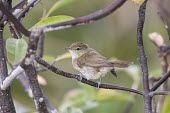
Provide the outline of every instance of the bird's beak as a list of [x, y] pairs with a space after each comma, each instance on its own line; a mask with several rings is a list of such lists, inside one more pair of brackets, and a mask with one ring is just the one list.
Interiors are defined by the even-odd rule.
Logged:
[[67, 50], [70, 50], [70, 47], [66, 47], [63, 49]]

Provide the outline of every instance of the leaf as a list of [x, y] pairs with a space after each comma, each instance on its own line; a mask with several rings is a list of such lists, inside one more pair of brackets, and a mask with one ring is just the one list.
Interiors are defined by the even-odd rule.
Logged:
[[48, 25], [54, 24], [62, 22], [67, 21], [74, 19], [73, 17], [64, 15], [59, 15], [61, 16], [54, 16], [46, 18], [40, 21], [33, 26], [34, 27], [38, 27]]
[[162, 112], [160, 113], [170, 113], [169, 104], [170, 106], [170, 96], [166, 96], [163, 108], [162, 107]]
[[27, 45], [26, 41], [23, 39], [19, 39], [9, 38], [8, 40], [7, 38], [6, 45], [7, 53], [7, 57], [10, 63], [12, 63], [14, 65], [18, 64], [25, 56], [26, 55]]
[[52, 13], [58, 9], [64, 6], [74, 2], [76, 0], [59, 0], [61, 1], [57, 1], [49, 10], [46, 15], [47, 18], [51, 13]]
[[57, 61], [65, 59], [70, 58], [72, 57], [70, 53], [68, 52], [67, 52], [63, 54], [58, 56], [57, 57], [55, 60], [56, 63]]
[[129, 95], [125, 94], [127, 93], [122, 93], [118, 91], [107, 89], [99, 89], [96, 96], [96, 100], [100, 102], [107, 102], [116, 101], [114, 100], [119, 101], [133, 101], [133, 98]]

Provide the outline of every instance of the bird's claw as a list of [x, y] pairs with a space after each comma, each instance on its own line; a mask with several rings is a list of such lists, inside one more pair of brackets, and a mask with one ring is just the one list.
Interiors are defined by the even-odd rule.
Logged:
[[101, 82], [102, 81], [98, 81], [97, 84], [96, 90], [98, 90], [100, 88]]
[[79, 81], [81, 82], [83, 78], [83, 74], [79, 74]]

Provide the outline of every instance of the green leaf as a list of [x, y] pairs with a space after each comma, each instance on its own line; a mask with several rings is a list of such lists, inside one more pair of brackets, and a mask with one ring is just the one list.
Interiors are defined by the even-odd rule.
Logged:
[[10, 63], [12, 63], [14, 65], [18, 64], [25, 56], [26, 55], [27, 45], [26, 41], [22, 38], [23, 39], [19, 39], [9, 38], [8, 40], [7, 38], [6, 45], [7, 53], [7, 57]]
[[99, 89], [96, 96], [96, 100], [100, 102], [111, 102], [116, 100], [117, 101], [134, 101], [132, 97], [129, 95], [125, 93], [122, 93], [118, 91], [107, 89]]
[[47, 17], [52, 13], [58, 9], [64, 6], [69, 5], [69, 4], [74, 2], [76, 0], [59, 0], [61, 1], [57, 1], [49, 10], [46, 15], [46, 17]]
[[166, 96], [163, 108], [162, 107], [162, 112], [160, 113], [170, 113], [170, 108], [169, 110], [170, 102], [170, 96]]
[[58, 16], [54, 16], [46, 18], [40, 21], [33, 26], [34, 27], [38, 27], [48, 25], [54, 24], [66, 21], [73, 20], [74, 18], [70, 16], [62, 15]]

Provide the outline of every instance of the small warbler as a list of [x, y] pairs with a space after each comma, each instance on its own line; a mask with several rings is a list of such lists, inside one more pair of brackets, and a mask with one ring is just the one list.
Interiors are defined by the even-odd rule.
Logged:
[[115, 61], [111, 61], [107, 60], [104, 56], [100, 55], [97, 51], [91, 48], [86, 44], [81, 42], [75, 42], [77, 43], [73, 43], [70, 47], [66, 47], [67, 50], [71, 53], [72, 57], [72, 63], [73, 67], [81, 73], [80, 76], [85, 78], [89, 80], [90, 79], [99, 79], [100, 77], [100, 80], [98, 84], [98, 88], [99, 86], [102, 78], [107, 72], [111, 71], [112, 74], [117, 77], [117, 75], [114, 69], [115, 67], [119, 68], [123, 68], [127, 67], [132, 63], [128, 61], [119, 61], [121, 60]]

